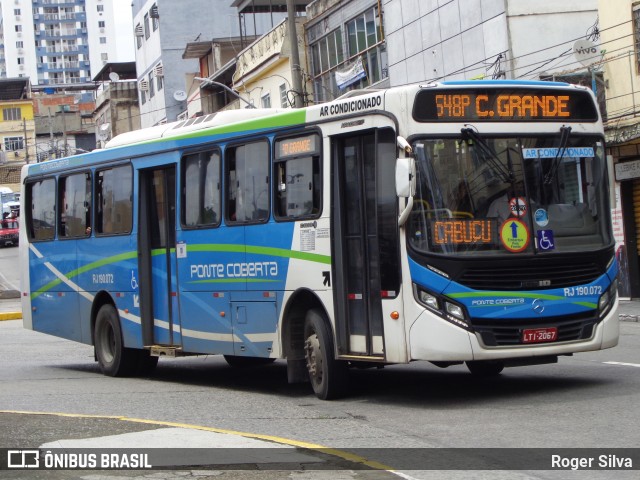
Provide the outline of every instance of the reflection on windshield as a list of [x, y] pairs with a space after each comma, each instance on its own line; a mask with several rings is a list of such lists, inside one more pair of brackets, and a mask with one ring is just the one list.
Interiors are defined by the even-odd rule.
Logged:
[[601, 249], [611, 243], [610, 226], [602, 214], [608, 207], [603, 143], [599, 137], [563, 136], [561, 145], [557, 136], [518, 138], [482, 138], [464, 131], [462, 138], [427, 139], [414, 142], [417, 164], [417, 188], [408, 228], [409, 238], [413, 247], [424, 252], [455, 254], [479, 253], [486, 255], [521, 253], [552, 253]]

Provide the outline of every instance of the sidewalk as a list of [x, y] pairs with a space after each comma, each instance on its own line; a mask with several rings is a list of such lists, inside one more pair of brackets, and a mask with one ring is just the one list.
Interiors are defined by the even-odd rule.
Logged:
[[0, 291], [0, 321], [5, 320], [16, 320], [22, 318], [21, 305], [21, 300], [17, 291]]
[[[14, 294], [6, 295], [9, 292], [0, 292], [0, 294], [6, 294], [4, 295], [0, 295], [0, 321], [5, 320], [13, 320], [22, 318], [21, 307], [21, 301], [16, 291], [15, 294], [15, 298], [2, 298], [9, 296], [14, 296]], [[621, 299], [619, 303], [619, 308], [618, 310], [620, 321], [635, 322], [640, 322], [640, 300]]]

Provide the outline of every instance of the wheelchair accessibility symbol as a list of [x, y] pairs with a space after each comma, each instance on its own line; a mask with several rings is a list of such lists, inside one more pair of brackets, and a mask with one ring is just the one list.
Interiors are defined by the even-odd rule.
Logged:
[[553, 234], [553, 230], [539, 230], [535, 233], [537, 233], [537, 242], [539, 250], [543, 251], [547, 251], [555, 249], [555, 244]]

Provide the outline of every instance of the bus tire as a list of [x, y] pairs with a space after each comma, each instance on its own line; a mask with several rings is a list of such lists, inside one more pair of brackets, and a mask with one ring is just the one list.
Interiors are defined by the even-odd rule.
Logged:
[[304, 342], [305, 359], [310, 381], [316, 396], [324, 401], [341, 397], [346, 393], [348, 381], [348, 366], [347, 362], [335, 359], [333, 339], [325, 316], [317, 310], [310, 310], [306, 315], [304, 327]]
[[251, 367], [265, 365], [275, 362], [276, 358], [253, 357], [249, 357], [230, 355], [224, 355], [225, 360], [229, 366], [238, 368]]
[[94, 337], [95, 353], [100, 369], [103, 374], [114, 377], [123, 376], [128, 376], [134, 373], [137, 367], [139, 358], [138, 351], [124, 347], [118, 313], [113, 305], [109, 304], [105, 304], [99, 309], [96, 319]]
[[484, 361], [470, 361], [466, 362], [466, 366], [472, 374], [476, 376], [487, 377], [491, 377], [496, 376], [500, 374], [504, 368], [504, 362], [497, 360], [486, 360]]

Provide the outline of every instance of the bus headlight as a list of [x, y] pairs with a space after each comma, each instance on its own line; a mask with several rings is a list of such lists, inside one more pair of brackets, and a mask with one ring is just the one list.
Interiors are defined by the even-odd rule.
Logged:
[[467, 330], [471, 330], [469, 319], [464, 306], [452, 302], [449, 298], [432, 293], [421, 287], [414, 284], [413, 288], [415, 297], [418, 302], [432, 312], [452, 323]]
[[605, 316], [609, 311], [612, 307], [615, 302], [617, 296], [618, 282], [616, 278], [611, 284], [609, 288], [600, 296], [598, 303], [598, 310], [601, 317]]

